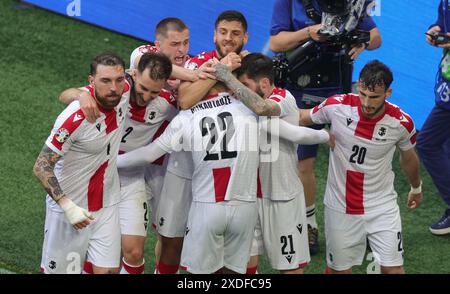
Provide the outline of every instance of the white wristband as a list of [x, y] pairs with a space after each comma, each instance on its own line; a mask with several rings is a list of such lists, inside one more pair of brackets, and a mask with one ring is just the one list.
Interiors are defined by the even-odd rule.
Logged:
[[421, 180], [419, 187], [415, 188], [411, 186], [411, 188], [410, 193], [417, 194], [422, 193], [422, 182]]

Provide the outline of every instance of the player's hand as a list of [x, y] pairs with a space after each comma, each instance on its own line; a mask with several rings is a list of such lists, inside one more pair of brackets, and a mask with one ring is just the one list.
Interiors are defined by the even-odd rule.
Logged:
[[203, 64], [196, 70], [195, 71], [199, 79], [216, 79], [215, 75], [213, 73], [215, 72], [215, 68], [213, 66], [213, 60], [209, 60]]
[[90, 93], [86, 91], [82, 91], [78, 99], [80, 104], [80, 107], [88, 122], [93, 123], [95, 123], [96, 119], [100, 117], [100, 115], [101, 115], [96, 102], [94, 98], [90, 95]]
[[356, 59], [361, 53], [363, 51], [366, 49], [366, 45], [364, 44], [358, 44], [354, 46], [353, 46], [350, 50], [348, 54], [349, 55], [351, 60], [356, 60]]
[[[220, 63], [222, 63], [231, 67], [231, 71], [233, 71], [241, 66], [241, 57], [237, 54], [234, 52], [228, 53], [225, 57], [220, 60]], [[217, 75], [216, 76], [217, 78]]]
[[164, 88], [168, 90], [173, 92], [177, 90], [181, 82], [179, 79], [168, 79], [166, 82], [166, 86]]
[[441, 30], [439, 26], [435, 26], [431, 28], [427, 31], [426, 35], [426, 39], [427, 43], [428, 43], [433, 46], [438, 46], [434, 43], [436, 42], [429, 36], [429, 34], [441, 32]]
[[89, 225], [94, 218], [87, 210], [80, 207], [76, 205], [73, 201], [66, 197], [62, 197], [58, 202], [61, 208], [64, 212], [66, 217], [76, 230], [81, 229]]
[[322, 35], [318, 34], [319, 31], [321, 27], [321, 24], [315, 24], [317, 25], [310, 26], [306, 29], [309, 31], [309, 37], [316, 42], [320, 42], [319, 43], [326, 41], [326, 37]]
[[408, 208], [413, 209], [417, 208], [419, 207], [421, 203], [423, 198], [423, 194], [421, 193], [415, 193], [409, 192], [408, 197], [407, 204]]
[[333, 151], [335, 147], [336, 143], [336, 139], [334, 135], [328, 130], [327, 129], [323, 129], [329, 134], [329, 139], [326, 143], [330, 148]]
[[231, 79], [232, 75], [231, 67], [228, 65], [222, 63], [218, 63], [214, 65], [215, 71], [215, 75], [216, 79], [222, 82], [226, 83]]

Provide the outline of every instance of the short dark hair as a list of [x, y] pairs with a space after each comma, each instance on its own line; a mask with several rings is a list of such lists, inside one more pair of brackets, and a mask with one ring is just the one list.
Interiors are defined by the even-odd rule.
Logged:
[[378, 60], [374, 60], [367, 63], [363, 68], [360, 73], [359, 79], [361, 83], [371, 91], [375, 91], [374, 90], [376, 86], [384, 86], [385, 90], [389, 89], [390, 86], [394, 79], [393, 74], [389, 67], [384, 64]]
[[217, 29], [218, 24], [222, 21], [226, 21], [230, 22], [232, 21], [236, 21], [241, 23], [243, 27], [245, 32], [247, 32], [247, 26], [248, 28], [247, 22], [245, 17], [241, 12], [234, 10], [229, 10], [222, 12], [217, 18], [215, 24], [215, 29]]
[[157, 40], [159, 35], [160, 36], [167, 37], [167, 33], [169, 30], [173, 30], [178, 32], [182, 32], [188, 28], [184, 22], [181, 19], [173, 17], [169, 17], [161, 20], [156, 26], [156, 36]]
[[263, 54], [259, 53], [252, 53], [245, 56], [241, 61], [241, 65], [236, 71], [237, 76], [239, 77], [245, 74], [251, 79], [257, 81], [262, 78], [268, 78], [271, 84], [275, 83], [274, 82], [274, 74], [273, 63], [271, 59]]
[[172, 63], [168, 57], [160, 53], [144, 53], [141, 57], [139, 63], [137, 67], [138, 72], [142, 74], [148, 67], [149, 71], [149, 77], [154, 80], [160, 80], [162, 79], [167, 80], [170, 76], [172, 72]]
[[90, 67], [90, 75], [95, 76], [97, 69], [98, 65], [113, 66], [121, 66], [124, 70], [125, 68], [125, 63], [123, 59], [114, 53], [108, 52], [103, 52], [94, 57], [91, 62]]

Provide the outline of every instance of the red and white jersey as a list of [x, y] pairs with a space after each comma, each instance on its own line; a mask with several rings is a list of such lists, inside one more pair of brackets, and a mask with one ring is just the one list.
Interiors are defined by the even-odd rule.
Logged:
[[147, 145], [161, 135], [172, 119], [178, 112], [175, 99], [169, 91], [162, 89], [159, 96], [149, 102], [147, 106], [142, 107], [137, 105], [134, 100], [130, 100], [128, 111], [126, 113], [125, 127], [120, 146], [120, 154], [128, 152], [143, 146]]
[[148, 45], [142, 45], [133, 50], [130, 57], [130, 69], [133, 69], [137, 68], [137, 65], [135, 65], [135, 62], [137, 58], [141, 56], [145, 53], [157, 53], [158, 51], [159, 50], [155, 46], [147, 44]]
[[[155, 140], [162, 134], [172, 119], [178, 112], [175, 99], [169, 91], [162, 89], [158, 97], [152, 100], [144, 107], [138, 106], [134, 100], [130, 99], [129, 108], [126, 115], [125, 125], [120, 145], [119, 154], [126, 153], [146, 145]], [[121, 184], [124, 185], [131, 179], [133, 181], [138, 177], [143, 177], [144, 167], [138, 168], [120, 170]], [[152, 163], [163, 167], [165, 156], [163, 156]]]
[[[272, 200], [289, 200], [303, 193], [303, 187], [298, 177], [297, 158], [297, 144], [284, 139], [272, 137], [270, 142], [266, 144], [261, 143], [260, 150], [265, 153], [270, 154], [271, 158], [270, 162], [266, 157], [263, 161], [264, 156], [260, 156], [259, 170], [260, 190], [262, 195], [258, 194], [258, 197], [268, 198]], [[298, 108], [295, 99], [289, 91], [279, 88], [275, 88], [270, 97], [266, 98], [277, 102], [281, 110], [280, 118], [289, 121], [295, 120], [294, 124], [298, 124]]]
[[[185, 178], [191, 178], [192, 176], [193, 166], [191, 156], [189, 153], [181, 152], [175, 152], [171, 154], [167, 164], [167, 170], [175, 174]], [[136, 59], [137, 58], [145, 53], [157, 53], [158, 49], [154, 46], [150, 45], [143, 45], [136, 48], [132, 53], [130, 57], [130, 67], [131, 69], [135, 68], [134, 64]], [[155, 163], [162, 164], [163, 157]], [[172, 95], [175, 96], [177, 91], [171, 91]], [[158, 136], [163, 132], [157, 131]], [[164, 128], [169, 124], [164, 123]], [[190, 59], [186, 56], [186, 62]], [[170, 79], [175, 80], [172, 76]], [[129, 129], [127, 127], [125, 130]], [[153, 138], [156, 139], [157, 136]], [[161, 130], [164, 131], [164, 129]]]
[[214, 58], [221, 59], [221, 58], [217, 53], [215, 49], [214, 51], [208, 52], [203, 52], [200, 54], [188, 60], [185, 64], [185, 68], [192, 70], [195, 70], [202, 66], [203, 64], [209, 60]]
[[259, 160], [259, 155], [257, 130], [258, 126], [256, 116], [238, 100], [233, 97], [228, 93], [221, 93], [203, 100], [188, 110], [181, 111], [173, 120], [162, 136], [155, 141], [163, 149], [169, 152], [181, 149], [181, 141], [184, 150], [191, 150], [194, 166], [194, 172], [192, 178], [193, 200], [200, 202], [217, 202], [233, 200], [248, 201], [255, 201], [257, 188], [257, 171]]
[[385, 113], [377, 118], [369, 119], [363, 116], [358, 95], [349, 94], [347, 95], [337, 95], [329, 98], [311, 110], [311, 117], [314, 123], [321, 124], [331, 123], [331, 133], [336, 136], [336, 145], [334, 151], [330, 151], [330, 157], [327, 183], [324, 201], [325, 205], [332, 209], [349, 214], [362, 214], [381, 209], [385, 209], [396, 205], [397, 194], [394, 189], [394, 173], [392, 169], [392, 162], [396, 146], [405, 151], [414, 147], [416, 140], [416, 131], [412, 119], [397, 106], [385, 101]]
[[[125, 86], [125, 91], [119, 104], [113, 110], [107, 110], [99, 106], [101, 115], [93, 124], [88, 122], [80, 108], [78, 101], [72, 102], [58, 117], [46, 142], [47, 146], [62, 157], [56, 164], [54, 172], [65, 195], [71, 199], [75, 204], [90, 211], [97, 211], [101, 209], [118, 203], [120, 199], [120, 189], [116, 164], [117, 156], [123, 128], [125, 124], [125, 118], [130, 96], [130, 86], [127, 82]], [[59, 206], [49, 197], [47, 197], [48, 205], [55, 210], [60, 210]], [[86, 87], [94, 98], [94, 90], [90, 85]]]

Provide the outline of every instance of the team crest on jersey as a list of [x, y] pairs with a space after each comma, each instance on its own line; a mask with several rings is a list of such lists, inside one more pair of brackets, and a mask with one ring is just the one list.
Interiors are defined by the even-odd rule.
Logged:
[[375, 140], [380, 141], [386, 141], [387, 133], [387, 127], [385, 126], [379, 126], [376, 131]]
[[69, 136], [69, 132], [68, 130], [64, 128], [60, 128], [57, 133], [56, 132], [55, 139], [60, 143], [62, 143], [66, 141], [66, 140]]

